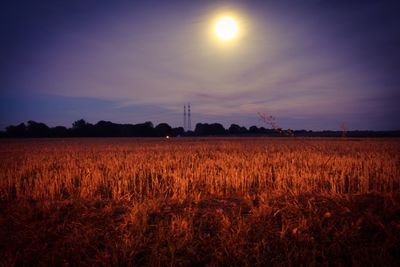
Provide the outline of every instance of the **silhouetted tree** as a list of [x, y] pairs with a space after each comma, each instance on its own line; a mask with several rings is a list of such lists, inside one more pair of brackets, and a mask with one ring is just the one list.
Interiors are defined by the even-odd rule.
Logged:
[[81, 120], [78, 120], [74, 122], [73, 121], [72, 128], [73, 130], [85, 128], [87, 126], [87, 122], [83, 119], [79, 119]]
[[246, 127], [240, 126], [236, 124], [231, 124], [231, 125], [228, 130], [228, 133], [231, 135], [244, 135], [249, 133], [249, 132]]
[[235, 124], [231, 124], [231, 125], [228, 130], [229, 134], [236, 135], [240, 134], [241, 132], [241, 127], [239, 125]]
[[50, 133], [50, 128], [45, 124], [44, 123], [40, 123], [33, 121], [29, 120], [31, 121], [28, 121], [27, 132], [28, 136], [31, 137], [49, 137], [51, 132]]
[[55, 127], [54, 127], [50, 129], [51, 133], [51, 136], [54, 137], [68, 137], [69, 135], [68, 129], [66, 127], [62, 126], [57, 126]]
[[226, 130], [225, 129], [221, 124], [217, 123], [207, 124], [208, 123], [201, 124], [203, 123], [197, 123], [195, 129], [195, 134], [199, 136], [219, 135], [224, 135], [226, 134]]
[[205, 124], [201, 123], [197, 123], [195, 127], [195, 130], [194, 131], [197, 136], [201, 136], [206, 134], [206, 125], [208, 124], [203, 123]]
[[183, 136], [185, 134], [184, 129], [183, 127], [176, 127], [178, 128], [173, 128], [172, 130], [173, 134], [171, 135], [176, 136]]
[[121, 136], [122, 131], [121, 127], [122, 129], [121, 125], [113, 123], [109, 121], [99, 121], [98, 123], [94, 125], [94, 132], [96, 136], [103, 137], [114, 137]]
[[27, 135], [27, 128], [25, 124], [23, 123], [20, 124], [16, 126], [11, 125], [7, 127], [6, 128], [6, 136], [11, 137], [26, 137]]
[[158, 137], [159, 136], [172, 136], [173, 134], [173, 130], [171, 126], [166, 123], [160, 123], [155, 127], [155, 131]]
[[149, 121], [141, 124], [135, 124], [133, 128], [133, 132], [134, 136], [141, 137], [147, 137], [156, 136], [155, 133], [154, 127], [152, 122]]
[[259, 130], [257, 126], [251, 126], [249, 129], [249, 133], [252, 134], [258, 134], [259, 132]]
[[218, 123], [213, 123], [209, 125], [209, 134], [212, 135], [225, 135], [226, 133], [226, 131], [222, 124]]
[[89, 123], [88, 123], [83, 119], [82, 119], [75, 121], [72, 125], [72, 134], [75, 136], [85, 137], [89, 136], [93, 136], [93, 125]]
[[130, 137], [135, 136], [134, 133], [134, 129], [135, 129], [134, 125], [130, 124], [122, 124], [124, 125], [120, 125], [120, 128], [121, 136], [126, 137]]
[[[267, 129], [263, 127], [251, 126], [249, 130], [236, 124], [232, 124], [227, 131], [220, 123], [197, 123], [194, 131], [187, 131], [186, 133], [182, 127], [172, 128], [166, 123], [160, 123], [154, 128], [153, 123], [149, 121], [139, 124], [118, 124], [107, 121], [100, 121], [94, 125], [86, 122], [82, 119], [74, 122], [71, 129], [62, 126], [58, 126], [50, 129], [46, 124], [33, 121], [29, 121], [27, 126], [23, 123], [16, 126], [12, 125], [8, 126], [5, 132], [0, 133], [0, 137], [70, 137], [68, 136], [79, 137], [99, 136], [106, 137], [147, 137], [164, 136], [168, 135], [173, 136], [222, 136], [228, 134], [245, 136], [249, 134], [253, 135], [268, 136], [285, 136], [275, 129]], [[347, 132], [347, 137], [400, 137], [400, 131], [356, 131]], [[316, 136], [323, 137], [339, 137], [343, 135], [341, 131], [314, 131], [299, 130], [293, 131], [280, 129], [280, 131], [290, 132], [297, 136], [303, 136], [312, 137]]]

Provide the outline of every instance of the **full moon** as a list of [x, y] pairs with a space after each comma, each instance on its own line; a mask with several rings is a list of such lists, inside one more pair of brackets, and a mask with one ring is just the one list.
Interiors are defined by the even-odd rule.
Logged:
[[231, 17], [227, 16], [225, 16], [218, 19], [215, 25], [215, 32], [218, 38], [219, 38], [224, 41], [228, 41], [233, 39], [237, 36], [238, 32], [238, 25], [236, 21], [236, 20]]

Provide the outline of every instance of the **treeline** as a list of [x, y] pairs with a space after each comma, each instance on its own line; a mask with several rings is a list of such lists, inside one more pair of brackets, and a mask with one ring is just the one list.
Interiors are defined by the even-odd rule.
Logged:
[[43, 123], [31, 121], [17, 125], [11, 125], [7, 127], [5, 131], [0, 132], [0, 137], [17, 138], [56, 137], [162, 137], [169, 136], [173, 137], [182, 136], [268, 136], [272, 137], [287, 136], [310, 137], [340, 137], [344, 136], [349, 137], [400, 137], [400, 131], [350, 131], [346, 132], [338, 131], [319, 131], [270, 129], [262, 127], [252, 126], [249, 128], [233, 124], [226, 130], [221, 123], [197, 123], [194, 131], [186, 131], [181, 127], [174, 128], [166, 123], [161, 123], [155, 126], [150, 121], [138, 124], [119, 124], [106, 121], [100, 121], [95, 124], [89, 123], [82, 119], [74, 122], [71, 128], [67, 128], [63, 126], [49, 127]]
[[184, 130], [182, 127], [174, 128], [165, 123], [160, 123], [155, 128], [152, 122], [148, 122], [137, 124], [119, 124], [106, 121], [100, 121], [95, 124], [89, 123], [82, 119], [74, 122], [71, 128], [67, 128], [63, 126], [49, 127], [43, 123], [32, 121], [28, 121], [27, 124], [23, 123], [15, 126], [13, 125], [7, 127], [5, 132], [3, 132], [3, 136], [8, 137], [151, 137], [174, 136], [184, 135]]

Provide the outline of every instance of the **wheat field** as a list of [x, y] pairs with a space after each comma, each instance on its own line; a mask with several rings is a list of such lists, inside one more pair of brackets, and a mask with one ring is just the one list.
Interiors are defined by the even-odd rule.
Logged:
[[299, 265], [316, 266], [326, 265], [387, 266], [400, 264], [400, 139], [237, 138], [106, 139], [42, 139], [0, 140], [0, 257], [6, 266], [34, 265], [167, 266], [291, 266]]

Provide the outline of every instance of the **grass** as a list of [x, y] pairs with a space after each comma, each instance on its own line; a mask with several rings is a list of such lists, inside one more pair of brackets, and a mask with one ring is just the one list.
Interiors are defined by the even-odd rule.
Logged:
[[0, 256], [5, 266], [36, 265], [77, 265], [216, 266], [292, 266], [296, 265], [319, 266], [323, 265], [392, 266], [400, 264], [400, 153], [399, 139], [337, 139], [261, 138], [231, 139], [227, 138], [185, 139], [69, 139], [47, 140], [3, 140], [0, 144]]

